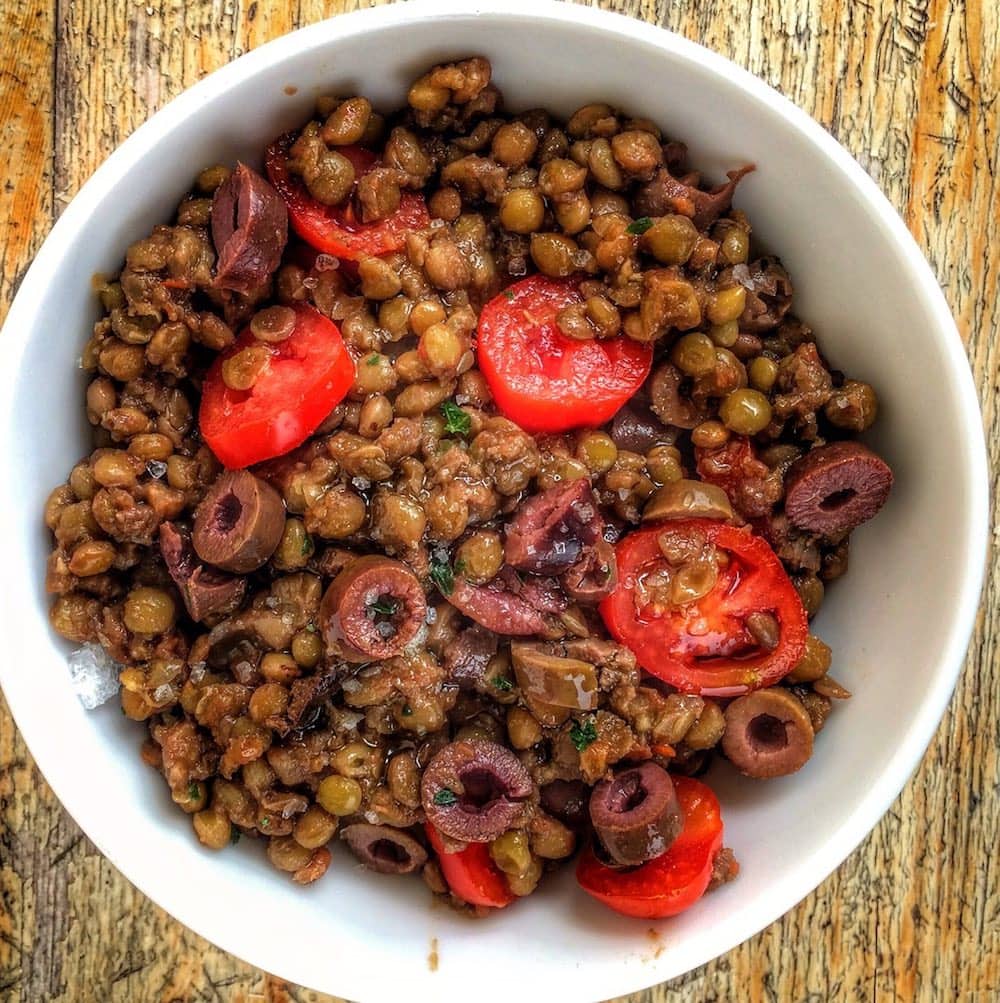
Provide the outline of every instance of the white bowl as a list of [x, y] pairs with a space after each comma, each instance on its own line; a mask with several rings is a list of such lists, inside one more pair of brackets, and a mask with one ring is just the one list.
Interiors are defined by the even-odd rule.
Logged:
[[[773, 90], [717, 55], [662, 30], [598, 11], [537, 0], [526, 7], [494, 0], [468, 11], [463, 3], [421, 2], [361, 11], [296, 32], [243, 57], [193, 87], [136, 132], [95, 174], [59, 220], [24, 281], [0, 339], [0, 466], [9, 478], [0, 500], [0, 536], [4, 541], [1, 680], [10, 706], [45, 777], [90, 838], [134, 884], [191, 928], [232, 953], [296, 983], [363, 1001], [422, 1001], [593, 1000], [616, 996], [680, 975], [735, 946], [792, 907], [837, 866], [887, 809], [918, 762], [944, 710], [963, 659], [976, 610], [987, 540], [987, 476], [979, 410], [962, 345], [934, 277], [902, 222], [865, 173], [827, 133]], [[577, 891], [570, 871], [543, 892], [483, 922], [470, 922], [432, 905], [423, 884], [363, 873], [340, 851], [326, 879], [302, 890], [265, 865], [250, 840], [220, 855], [201, 849], [155, 773], [138, 760], [141, 731], [112, 706], [85, 713], [69, 688], [64, 646], [49, 631], [42, 581], [49, 540], [39, 517], [46, 494], [88, 449], [78, 357], [96, 313], [90, 276], [118, 269], [125, 247], [167, 217], [201, 165], [241, 158], [256, 161], [266, 140], [304, 119], [319, 92], [364, 93], [388, 108], [399, 105], [414, 74], [434, 61], [474, 53], [487, 55], [512, 108], [544, 105], [565, 114], [586, 101], [605, 100], [652, 119], [690, 145], [692, 162], [714, 177], [749, 160], [759, 165], [737, 194], [761, 238], [783, 256], [797, 284], [797, 311], [814, 326], [832, 363], [877, 385], [883, 412], [871, 440], [895, 467], [896, 485], [888, 507], [853, 538], [850, 575], [831, 589], [817, 628], [834, 649], [834, 672], [856, 695], [832, 715], [808, 767], [794, 777], [758, 784], [717, 771], [727, 839], [743, 865], [740, 877], [681, 916], [661, 923], [624, 920]], [[435, 973], [427, 962], [434, 938], [441, 962]], [[654, 944], [646, 933], [652, 924], [663, 934]]]

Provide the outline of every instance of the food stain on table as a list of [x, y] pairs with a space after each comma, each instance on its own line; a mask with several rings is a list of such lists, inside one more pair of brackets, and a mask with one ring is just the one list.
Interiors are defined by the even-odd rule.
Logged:
[[431, 972], [437, 972], [439, 963], [438, 938], [431, 938], [430, 945], [430, 950], [427, 959], [428, 967]]
[[646, 934], [651, 943], [652, 947], [651, 953], [642, 955], [641, 959], [643, 963], [649, 963], [658, 959], [662, 954], [665, 949], [665, 945], [662, 941], [662, 936], [659, 931], [652, 927], [647, 929]]

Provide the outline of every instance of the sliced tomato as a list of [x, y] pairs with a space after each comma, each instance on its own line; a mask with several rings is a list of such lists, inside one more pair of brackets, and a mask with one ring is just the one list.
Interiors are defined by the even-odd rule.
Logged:
[[705, 784], [690, 778], [674, 776], [673, 781], [684, 819], [684, 827], [675, 841], [664, 853], [639, 867], [626, 870], [611, 868], [599, 860], [589, 845], [578, 861], [576, 875], [578, 882], [586, 892], [612, 909], [627, 916], [651, 919], [673, 916], [688, 908], [703, 896], [710, 882], [715, 858], [722, 846], [723, 824], [719, 803], [713, 792]]
[[478, 330], [478, 362], [500, 411], [529, 432], [559, 432], [574, 428], [597, 426], [609, 420], [633, 396], [649, 374], [653, 349], [623, 336], [605, 340], [577, 340], [566, 337], [558, 328], [555, 317], [564, 307], [583, 302], [576, 281], [554, 280], [536, 274], [513, 285], [485, 305], [480, 314]]
[[[615, 546], [619, 579], [616, 589], [600, 606], [601, 615], [613, 636], [632, 650], [642, 668], [682, 691], [715, 696], [732, 696], [775, 683], [794, 668], [804, 653], [808, 630], [805, 608], [780, 561], [766, 541], [748, 529], [709, 519], [670, 520], [629, 534]], [[725, 556], [713, 588], [704, 597], [678, 606], [651, 600], [655, 575], [668, 567], [658, 541], [664, 532], [707, 541]], [[771, 649], [761, 645], [748, 630], [747, 619], [754, 613], [768, 613], [778, 622], [779, 642]]]
[[[312, 198], [299, 178], [291, 174], [287, 166], [287, 154], [295, 139], [294, 134], [286, 134], [269, 145], [265, 152], [265, 166], [270, 181], [286, 203], [292, 226], [299, 236], [317, 250], [348, 260], [387, 254], [401, 249], [409, 232], [420, 230], [428, 226], [430, 221], [424, 197], [412, 192], [403, 192], [398, 210], [386, 219], [371, 223], [363, 223], [356, 213], [351, 199], [336, 207], [327, 206]], [[338, 148], [353, 164], [357, 176], [361, 177], [377, 165], [377, 157], [369, 150], [356, 146]]]
[[242, 468], [286, 453], [303, 442], [319, 426], [346, 394], [354, 382], [355, 366], [336, 325], [309, 305], [295, 306], [297, 318], [292, 335], [284, 341], [267, 345], [271, 355], [266, 368], [249, 391], [232, 390], [224, 384], [221, 371], [223, 362], [251, 344], [262, 345], [247, 328], [230, 348], [218, 356], [204, 379], [199, 417], [202, 437], [226, 468]]
[[487, 843], [471, 843], [463, 850], [456, 853], [448, 853], [437, 830], [430, 824], [425, 824], [426, 836], [437, 854], [442, 873], [451, 891], [460, 898], [473, 905], [495, 908], [502, 908], [510, 904], [515, 897], [511, 891], [503, 874], [490, 857]]

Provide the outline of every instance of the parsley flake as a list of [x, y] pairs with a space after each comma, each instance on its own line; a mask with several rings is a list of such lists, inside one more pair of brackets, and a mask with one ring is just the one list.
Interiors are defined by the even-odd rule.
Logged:
[[259, 828], [264, 829], [269, 828], [271, 821], [269, 817], [264, 817], [259, 820], [258, 824]]
[[514, 299], [514, 294], [512, 290], [508, 289], [503, 291], [504, 297], [511, 303]]
[[455, 793], [451, 790], [447, 788], [441, 788], [434, 796], [432, 800], [435, 805], [442, 806], [450, 806], [457, 803], [458, 799]]
[[303, 539], [301, 546], [301, 555], [307, 557], [311, 556], [314, 551], [314, 545], [310, 537], [307, 534]]
[[187, 793], [189, 801], [198, 801], [201, 797], [201, 789], [199, 784], [193, 782], [189, 784]]
[[626, 233], [634, 235], [639, 235], [643, 234], [653, 226], [653, 220], [649, 217], [640, 217], [629, 224], [626, 228]]
[[471, 427], [471, 416], [451, 400], [442, 402], [440, 408], [445, 420], [445, 433], [450, 434], [467, 435]]
[[593, 743], [597, 738], [597, 731], [594, 721], [591, 719], [581, 725], [580, 722], [575, 722], [570, 731], [569, 736], [572, 743], [579, 752], [583, 751]]
[[379, 353], [374, 353], [367, 358], [366, 363], [369, 366], [375, 366], [379, 364], [381, 357]]
[[496, 689], [502, 692], [510, 692], [513, 688], [513, 684], [510, 680], [503, 676], [497, 676], [491, 679], [491, 685]]
[[396, 600], [392, 598], [381, 597], [369, 605], [369, 609], [375, 614], [390, 615], [394, 614], [398, 608], [398, 604]]
[[450, 596], [454, 588], [454, 573], [447, 559], [441, 559], [437, 557], [432, 557], [430, 564], [430, 569], [429, 573], [432, 580], [442, 594], [446, 596]]

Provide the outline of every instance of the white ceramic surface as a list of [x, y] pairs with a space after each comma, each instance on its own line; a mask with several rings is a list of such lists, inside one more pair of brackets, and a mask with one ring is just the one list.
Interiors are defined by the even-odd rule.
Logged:
[[[681, 974], [734, 946], [785, 912], [836, 867], [883, 814], [917, 763], [948, 701], [973, 624], [987, 539], [987, 479], [979, 412], [962, 345], [934, 277], [900, 220], [865, 173], [820, 127], [773, 91], [722, 58], [670, 34], [617, 16], [540, 0], [524, 6], [495, 0], [481, 5], [418, 2], [347, 15], [280, 39], [231, 64], [189, 90], [136, 132], [93, 177], [61, 217], [24, 282], [0, 339], [0, 467], [8, 477], [0, 501], [0, 536], [3, 540], [0, 682], [39, 766], [62, 801], [98, 847], [145, 893], [195, 930], [244, 959], [298, 983], [369, 1003], [396, 1001], [596, 1000], [623, 994]], [[470, 923], [432, 904], [422, 884], [361, 873], [342, 851], [324, 880], [302, 890], [263, 864], [249, 840], [221, 855], [200, 849], [157, 775], [138, 761], [141, 732], [110, 705], [93, 714], [83, 710], [69, 689], [63, 646], [48, 631], [42, 582], [48, 540], [39, 515], [45, 496], [86, 449], [82, 375], [75, 364], [95, 315], [90, 275], [117, 270], [125, 246], [167, 216], [199, 166], [238, 157], [257, 161], [264, 141], [305, 118], [316, 93], [360, 91], [388, 108], [402, 101], [407, 81], [433, 60], [485, 53], [513, 108], [543, 104], [563, 113], [600, 98], [652, 119], [690, 144], [692, 162], [717, 179], [726, 168], [754, 160], [760, 169], [741, 184], [737, 201], [763, 239], [783, 256], [797, 283], [797, 309], [816, 329], [832, 363], [878, 386], [883, 411], [873, 441], [897, 471], [895, 491], [885, 511], [853, 539], [850, 575], [831, 589], [817, 627], [835, 651], [835, 675], [857, 694], [832, 715], [808, 767], [797, 776], [767, 783], [742, 782], [720, 768], [714, 779], [724, 806], [727, 838], [742, 863], [741, 877], [678, 918], [657, 924], [663, 938], [651, 942], [648, 923], [621, 919], [578, 893], [570, 874], [527, 901], [484, 922]], [[432, 937], [438, 939], [439, 971], [428, 969]]]

